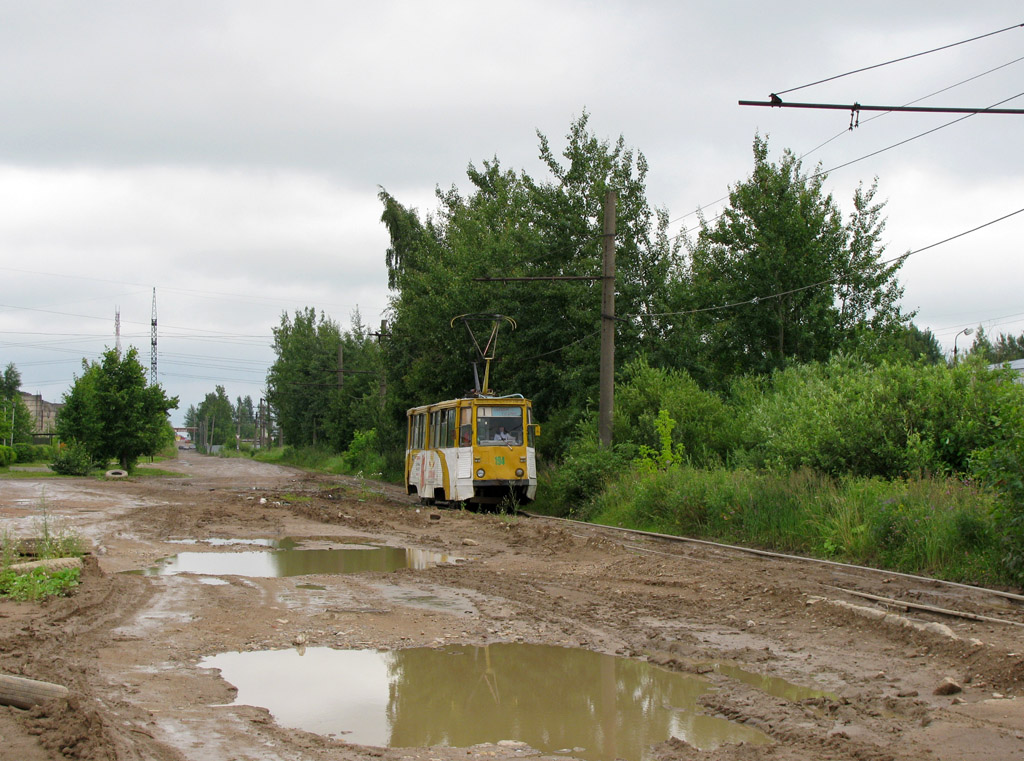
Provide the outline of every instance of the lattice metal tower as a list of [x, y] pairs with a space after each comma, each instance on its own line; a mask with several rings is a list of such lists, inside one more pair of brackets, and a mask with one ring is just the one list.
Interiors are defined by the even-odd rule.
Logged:
[[117, 355], [120, 359], [122, 349], [121, 345], [120, 318], [119, 307], [115, 307], [115, 347]]
[[150, 383], [155, 386], [157, 383], [157, 317], [156, 290], [154, 286], [153, 292], [151, 327], [151, 354]]

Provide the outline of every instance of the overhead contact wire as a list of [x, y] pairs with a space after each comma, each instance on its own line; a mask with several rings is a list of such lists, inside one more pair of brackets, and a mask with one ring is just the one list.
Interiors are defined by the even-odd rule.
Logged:
[[888, 61], [864, 67], [799, 86], [775, 92], [774, 95], [780, 95], [832, 81], [855, 74], [860, 73], [944, 50], [999, 34], [1008, 31], [1024, 27], [1024, 23], [1017, 24], [974, 37], [929, 50], [905, 56]]

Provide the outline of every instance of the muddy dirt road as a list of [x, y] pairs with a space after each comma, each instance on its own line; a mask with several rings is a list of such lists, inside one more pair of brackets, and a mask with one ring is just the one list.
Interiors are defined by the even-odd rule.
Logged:
[[[0, 672], [66, 685], [72, 696], [25, 711], [0, 706], [0, 759], [18, 761], [89, 759], [221, 760], [226, 759], [434, 759], [600, 758], [594, 747], [532, 748], [514, 733], [452, 748], [428, 730], [441, 719], [423, 718], [427, 740], [411, 747], [361, 746], [344, 733], [376, 720], [356, 715], [331, 733], [296, 728], [264, 707], [234, 702], [246, 698], [205, 660], [222, 654], [278, 651], [304, 657], [342, 652], [444, 653], [485, 658], [476, 691], [459, 706], [466, 723], [481, 700], [512, 712], [514, 703], [537, 703], [549, 714], [600, 702], [601, 695], [568, 698], [523, 665], [512, 675], [495, 670], [509, 643], [569, 647], [622, 658], [688, 677], [697, 685], [691, 715], [646, 744], [644, 759], [902, 760], [1024, 758], [1024, 657], [1024, 627], [881, 607], [850, 590], [1024, 623], [1021, 604], [965, 590], [888, 576], [743, 555], [708, 547], [608, 535], [597, 529], [524, 518], [419, 509], [398, 492], [345, 479], [318, 477], [249, 461], [206, 458], [191, 453], [161, 466], [186, 476], [101, 482], [93, 479], [0, 481], [0, 523], [13, 535], [32, 536], [45, 504], [46, 520], [72, 528], [92, 547], [81, 586], [72, 597], [40, 605], [0, 602]], [[240, 574], [215, 568], [167, 575], [129, 575], [173, 555], [268, 553], [262, 542], [297, 539], [300, 551], [365, 547], [365, 541], [440, 554], [438, 565], [336, 574], [314, 564], [302, 575]], [[327, 672], [271, 683], [271, 696], [298, 703], [302, 692], [359, 698], [367, 671]], [[457, 703], [450, 682], [469, 679], [463, 666], [433, 666], [424, 702]], [[736, 728], [741, 745], [686, 732], [704, 721]], [[387, 709], [392, 721], [413, 699], [390, 694]], [[948, 678], [962, 690], [935, 694]], [[599, 691], [626, 677], [600, 681]], [[564, 668], [542, 660], [541, 671]]]

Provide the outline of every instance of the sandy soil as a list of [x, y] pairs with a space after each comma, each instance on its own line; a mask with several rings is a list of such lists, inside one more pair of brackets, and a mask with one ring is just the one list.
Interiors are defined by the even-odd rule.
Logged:
[[[610, 535], [597, 528], [525, 518], [418, 509], [399, 490], [239, 460], [223, 460], [186, 453], [177, 463], [160, 465], [187, 477], [104, 480], [0, 480], [0, 527], [22, 537], [37, 533], [43, 504], [47, 521], [72, 528], [92, 545], [81, 587], [70, 597], [42, 604], [0, 602], [0, 671], [70, 687], [71, 697], [24, 711], [0, 705], [0, 760], [25, 761], [64, 759], [386, 759], [410, 761], [541, 756], [511, 742], [462, 748], [371, 748], [280, 726], [261, 708], [233, 705], [234, 689], [214, 670], [199, 667], [202, 658], [224, 652], [307, 646], [383, 649], [512, 641], [581, 647], [653, 662], [665, 668], [697, 674], [716, 688], [701, 698], [702, 711], [760, 728], [774, 741], [769, 746], [728, 745], [702, 752], [674, 738], [653, 747], [653, 759], [903, 760], [1024, 758], [1024, 638], [1024, 627], [880, 607], [844, 589], [1024, 622], [1020, 605], [994, 596], [898, 577], [746, 555], [710, 547]], [[193, 575], [147, 576], [125, 574], [183, 550], [177, 539], [298, 537], [326, 546], [354, 536], [460, 555], [466, 562], [413, 571], [287, 578], [226, 577], [215, 586]], [[709, 669], [721, 662], [831, 693], [831, 697], [791, 701]], [[947, 677], [964, 688], [957, 694], [934, 694]], [[443, 608], [414, 602], [426, 595], [454, 601]]]

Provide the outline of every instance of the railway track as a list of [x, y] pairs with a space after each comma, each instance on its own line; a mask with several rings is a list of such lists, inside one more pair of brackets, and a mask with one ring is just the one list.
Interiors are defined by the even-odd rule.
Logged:
[[[583, 522], [522, 511], [529, 519], [571, 525], [591, 535], [607, 535], [634, 540], [622, 542], [623, 546], [636, 552], [684, 558], [677, 548], [685, 546], [702, 549], [714, 553], [758, 556], [770, 561], [806, 564], [808, 568], [824, 570], [831, 578], [809, 573], [806, 579], [807, 587], [816, 587], [821, 593], [833, 596], [838, 593], [859, 603], [933, 616], [1024, 628], [1024, 595], [1005, 590], [984, 587], [930, 577], [827, 560], [727, 544], [700, 539]], [[661, 549], [651, 547], [652, 542], [664, 545]]]

